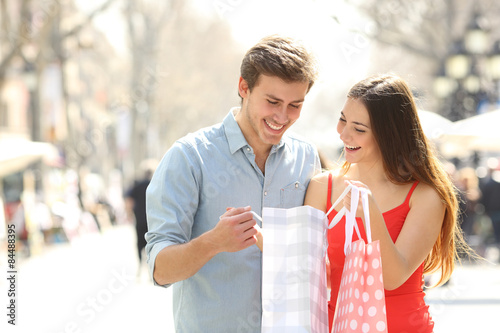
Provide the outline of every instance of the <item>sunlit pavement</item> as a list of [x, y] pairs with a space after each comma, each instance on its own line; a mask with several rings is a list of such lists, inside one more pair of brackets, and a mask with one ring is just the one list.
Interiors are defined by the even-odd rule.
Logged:
[[444, 286], [426, 291], [427, 296], [426, 300], [430, 307], [431, 314], [435, 322], [435, 332], [454, 332], [467, 332], [496, 333], [500, 332], [500, 268], [498, 264], [494, 265], [485, 263], [480, 265], [468, 265], [458, 266], [454, 272], [449, 283]]
[[[128, 226], [119, 226], [108, 229], [101, 234], [90, 234], [83, 236], [69, 244], [52, 245], [41, 254], [20, 261], [18, 271], [17, 326], [6, 325], [7, 320], [4, 313], [1, 327], [7, 327], [7, 332], [53, 333], [146, 332], [174, 332], [172, 316], [171, 290], [153, 286], [150, 281], [144, 264], [141, 274], [137, 274], [137, 263], [134, 228]], [[1, 299], [7, 299], [4, 294]]]
[[[137, 274], [137, 261], [135, 251], [135, 237], [133, 228], [129, 226], [119, 226], [108, 229], [101, 234], [91, 234], [83, 236], [69, 244], [52, 245], [41, 253], [26, 259], [19, 259], [17, 311], [16, 326], [7, 325], [6, 309], [0, 327], [1, 332], [69, 333], [132, 332], [174, 332], [172, 316], [171, 290], [152, 286], [144, 264], [140, 275]], [[491, 265], [464, 265], [456, 269], [450, 282], [445, 286], [427, 291], [427, 298], [435, 324], [435, 332], [500, 332], [500, 267]], [[6, 300], [5, 284], [2, 280], [2, 300]]]

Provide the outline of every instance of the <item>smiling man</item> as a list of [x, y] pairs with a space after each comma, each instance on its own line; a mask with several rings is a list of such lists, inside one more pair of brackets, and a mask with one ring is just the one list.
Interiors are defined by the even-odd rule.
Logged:
[[175, 332], [261, 332], [261, 251], [255, 246], [259, 229], [251, 211], [261, 215], [263, 207], [289, 208], [302, 205], [306, 188], [311, 178], [321, 170], [316, 147], [286, 132], [299, 117], [305, 97], [314, 83], [316, 73], [313, 58], [302, 45], [293, 40], [277, 36], [270, 36], [262, 40], [247, 52], [242, 62], [238, 90], [241, 100], [241, 107], [232, 109], [221, 123], [181, 138], [167, 151], [155, 173], [147, 191], [148, 234], [146, 233], [148, 261], [155, 284], [167, 287], [173, 285]]

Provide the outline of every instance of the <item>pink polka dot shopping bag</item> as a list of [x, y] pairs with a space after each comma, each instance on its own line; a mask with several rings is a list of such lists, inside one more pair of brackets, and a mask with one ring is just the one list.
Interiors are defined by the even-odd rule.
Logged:
[[[387, 332], [387, 325], [384, 287], [383, 283], [382, 266], [379, 240], [372, 242], [371, 237], [368, 200], [366, 189], [351, 186], [351, 204], [353, 213], [344, 208], [339, 212], [332, 222], [334, 225], [345, 213], [346, 217], [346, 235], [344, 249], [346, 255], [332, 329], [332, 333], [349, 332]], [[355, 219], [356, 209], [359, 201], [360, 193], [364, 212], [367, 243], [361, 238]], [[356, 230], [359, 240], [352, 243], [354, 229]]]

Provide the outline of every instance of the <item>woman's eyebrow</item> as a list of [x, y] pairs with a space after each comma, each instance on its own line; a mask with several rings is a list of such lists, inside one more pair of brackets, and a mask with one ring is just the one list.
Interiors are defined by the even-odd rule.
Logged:
[[[369, 129], [369, 126], [366, 125], [360, 122], [353, 121], [354, 124], [358, 125], [363, 126]], [[345, 119], [345, 116], [343, 112], [341, 110], [341, 114]]]

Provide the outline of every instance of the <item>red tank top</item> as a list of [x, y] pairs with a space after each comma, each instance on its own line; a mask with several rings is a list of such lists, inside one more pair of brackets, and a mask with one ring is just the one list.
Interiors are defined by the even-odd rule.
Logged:
[[[433, 332], [434, 323], [431, 318], [424, 300], [425, 293], [423, 291], [424, 282], [423, 277], [423, 262], [410, 277], [399, 288], [389, 291], [385, 289], [387, 319], [388, 323], [388, 332], [426, 333]], [[331, 329], [345, 258], [344, 250], [345, 234], [345, 216], [333, 228], [328, 230], [328, 254], [331, 272], [331, 295], [329, 303], [329, 320]], [[404, 202], [400, 205], [382, 214], [392, 240], [395, 242], [402, 228], [410, 208], [409, 203], [412, 193], [418, 184], [417, 180], [411, 188]], [[330, 174], [328, 184], [327, 211], [331, 208], [332, 174]], [[356, 219], [362, 238], [366, 241], [366, 235], [361, 217]], [[334, 208], [328, 217], [330, 222], [337, 213]], [[356, 233], [353, 234], [353, 241], [358, 240]]]

